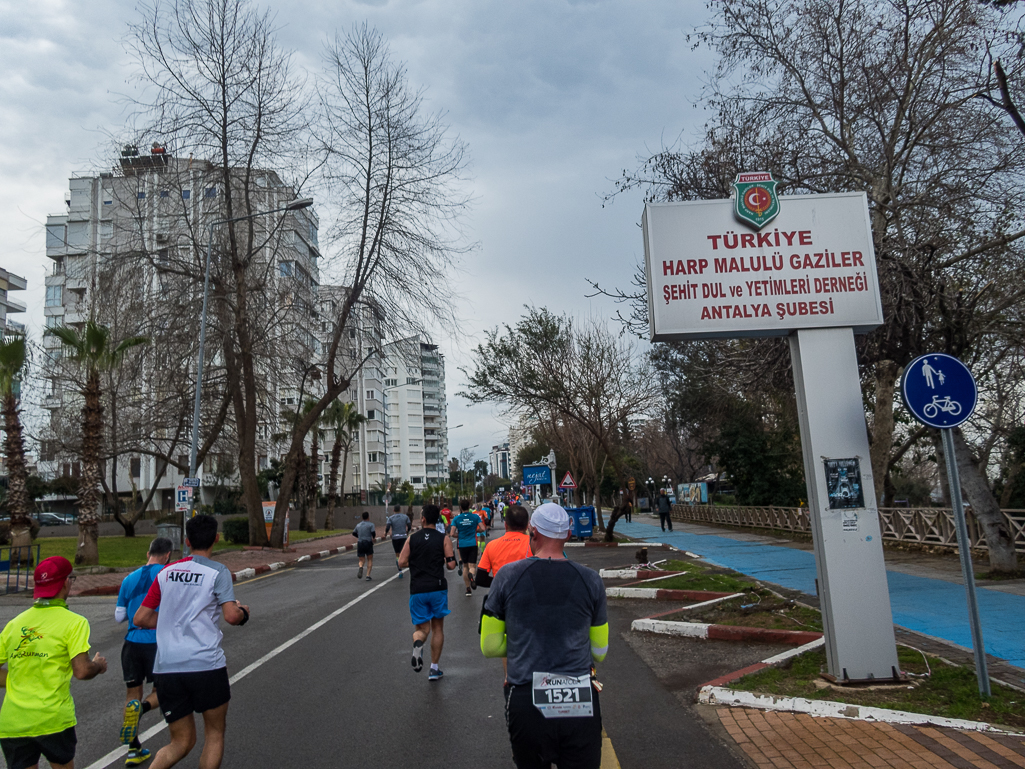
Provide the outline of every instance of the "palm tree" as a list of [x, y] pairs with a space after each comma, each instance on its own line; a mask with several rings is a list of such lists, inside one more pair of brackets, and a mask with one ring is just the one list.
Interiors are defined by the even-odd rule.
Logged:
[[27, 471], [25, 462], [23, 433], [18, 406], [18, 384], [26, 359], [26, 341], [24, 336], [18, 335], [0, 339], [0, 396], [4, 420], [5, 437], [4, 446], [8, 471], [8, 486], [6, 500], [9, 512], [13, 547], [30, 546], [32, 541], [29, 516], [29, 496], [27, 488]]
[[85, 374], [85, 383], [81, 390], [84, 401], [82, 412], [82, 445], [81, 450], [82, 472], [78, 493], [79, 525], [79, 541], [74, 561], [76, 565], [98, 565], [98, 534], [101, 473], [100, 466], [103, 438], [103, 410], [100, 374], [118, 367], [128, 351], [135, 347], [149, 343], [149, 338], [142, 336], [129, 337], [115, 344], [110, 337], [110, 328], [89, 319], [81, 331], [65, 326], [47, 329], [46, 334], [59, 338], [68, 357], [82, 368]]
[[342, 471], [340, 486], [344, 493], [349, 454], [359, 428], [365, 419], [353, 403], [336, 400], [325, 410], [322, 421], [329, 429], [333, 427], [335, 435], [332, 449], [328, 491], [329, 497], [325, 526], [328, 531], [334, 528], [334, 511], [338, 498], [338, 470], [341, 463]]

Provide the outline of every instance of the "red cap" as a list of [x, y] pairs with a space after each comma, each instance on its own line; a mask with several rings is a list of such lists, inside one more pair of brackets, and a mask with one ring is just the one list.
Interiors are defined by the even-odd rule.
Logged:
[[51, 598], [57, 595], [63, 587], [67, 578], [72, 572], [73, 568], [71, 563], [66, 558], [59, 556], [54, 556], [42, 560], [37, 566], [34, 573], [34, 584], [33, 597], [38, 598]]

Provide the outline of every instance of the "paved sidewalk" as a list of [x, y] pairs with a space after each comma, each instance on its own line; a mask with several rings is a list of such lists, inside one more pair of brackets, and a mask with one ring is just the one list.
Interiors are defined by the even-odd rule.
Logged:
[[[814, 596], [816, 571], [814, 553], [763, 536], [674, 522], [674, 532], [661, 532], [656, 520], [638, 515], [632, 523], [617, 523], [616, 531], [636, 539], [665, 542], [681, 549], [697, 553], [711, 562], [762, 580]], [[943, 579], [910, 573], [906, 558], [901, 558], [900, 571], [887, 562], [887, 575], [894, 621], [899, 626], [970, 649], [972, 645], [964, 587], [952, 578]], [[977, 592], [981, 623], [987, 652], [1019, 668], [1025, 668], [1025, 596], [979, 585]]]
[[[269, 549], [259, 550], [232, 550], [214, 554], [214, 560], [223, 564], [232, 572], [235, 581], [251, 578], [263, 573], [289, 566], [301, 561], [316, 559], [325, 555], [354, 549], [357, 537], [347, 534], [320, 539], [300, 541], [291, 545], [287, 552]], [[116, 595], [122, 580], [131, 569], [103, 574], [86, 574], [78, 577], [71, 592], [72, 596]], [[375, 564], [378, 568], [394, 567], [394, 554], [389, 544], [375, 549], [378, 560]], [[384, 539], [379, 537], [375, 542], [384, 543]]]
[[1025, 737], [1021, 737], [918, 726], [886, 724], [866, 721], [815, 717], [804, 714], [769, 712], [739, 708], [719, 708], [716, 713], [726, 730], [759, 769], [809, 769], [823, 767], [834, 769], [1009, 769], [1025, 766]]

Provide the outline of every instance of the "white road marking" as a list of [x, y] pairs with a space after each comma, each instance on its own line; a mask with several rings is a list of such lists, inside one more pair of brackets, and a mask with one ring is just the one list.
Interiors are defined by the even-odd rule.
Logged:
[[[396, 574], [381, 582], [323, 618], [230, 677], [229, 682], [233, 685], [266, 663], [326, 624], [393, 580], [397, 579], [400, 575]], [[104, 769], [125, 756], [128, 751], [128, 746], [121, 746], [89, 765], [84, 769]], [[162, 720], [139, 735], [139, 741], [146, 742], [167, 728], [166, 722]]]

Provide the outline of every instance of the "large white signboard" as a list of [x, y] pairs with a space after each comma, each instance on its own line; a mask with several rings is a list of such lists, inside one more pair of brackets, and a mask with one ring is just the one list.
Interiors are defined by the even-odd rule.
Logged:
[[736, 219], [731, 200], [646, 204], [643, 219], [651, 341], [784, 335], [801, 328], [848, 327], [861, 334], [881, 325], [883, 318], [865, 193], [779, 197], [779, 214], [759, 232]]

